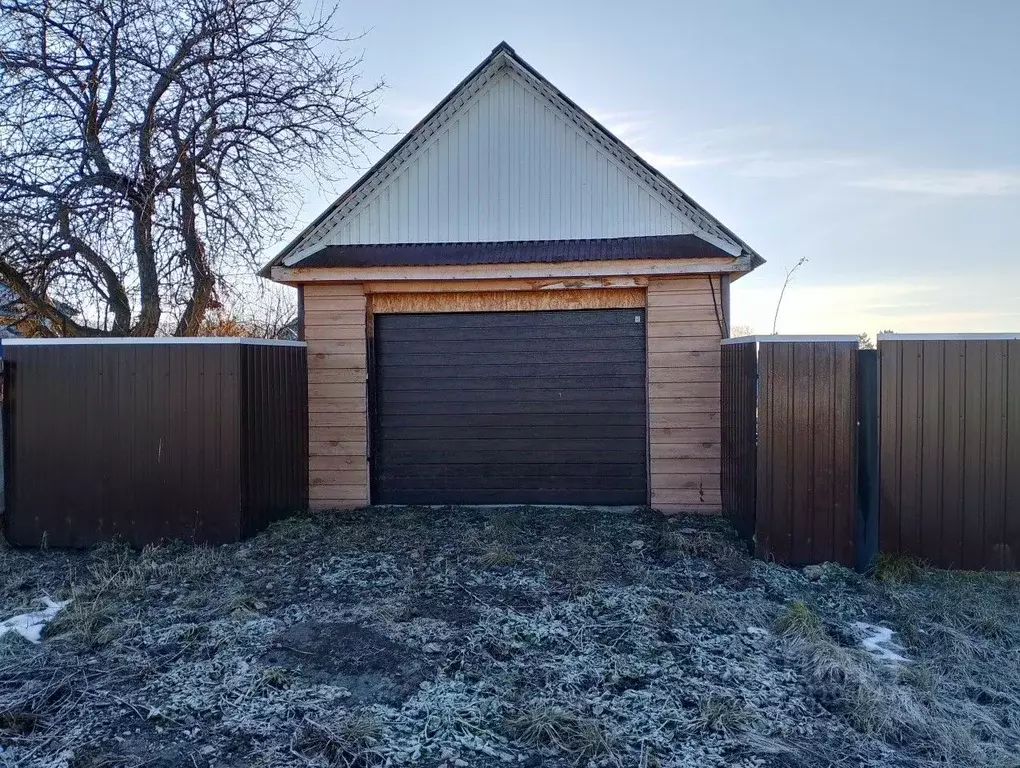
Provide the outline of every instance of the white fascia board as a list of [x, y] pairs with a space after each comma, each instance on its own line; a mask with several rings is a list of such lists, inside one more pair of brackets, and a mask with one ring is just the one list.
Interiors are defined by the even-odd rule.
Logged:
[[300, 341], [230, 337], [189, 337], [185, 338], [171, 337], [77, 337], [73, 338], [7, 338], [0, 341], [1, 346], [36, 346], [49, 345], [56, 346], [133, 344], [158, 345], [176, 344], [181, 345], [217, 344], [222, 345], [281, 346], [305, 347], [307, 343]]

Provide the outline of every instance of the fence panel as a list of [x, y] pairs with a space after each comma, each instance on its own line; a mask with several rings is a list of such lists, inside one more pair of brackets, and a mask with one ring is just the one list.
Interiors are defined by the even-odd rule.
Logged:
[[915, 556], [941, 568], [1015, 570], [1020, 562], [1020, 337], [917, 337], [889, 335], [879, 340], [881, 386], [880, 431], [881, 551]]
[[[7, 394], [4, 404], [6, 439], [5, 534], [13, 544], [83, 547], [117, 536], [137, 546], [171, 538], [213, 543], [234, 541], [289, 509], [302, 509], [307, 492], [306, 397], [302, 378], [289, 390], [268, 374], [283, 357], [304, 368], [304, 344], [232, 339], [12, 340], [4, 342]], [[247, 372], [252, 385], [244, 389], [241, 350], [252, 345], [262, 351]], [[273, 419], [266, 429], [247, 430], [242, 425]], [[271, 456], [273, 467], [252, 461], [251, 455]], [[261, 491], [265, 483], [279, 484], [271, 493]]]
[[858, 403], [857, 392], [857, 339], [818, 341], [781, 341], [762, 337], [758, 358], [758, 436], [756, 529], [757, 555], [785, 563], [802, 564], [832, 561], [855, 566], [855, 516], [856, 512]]
[[755, 511], [757, 439], [757, 343], [753, 341], [723, 344], [721, 352], [721, 483], [723, 508], [741, 537], [749, 543], [753, 540], [755, 525]]

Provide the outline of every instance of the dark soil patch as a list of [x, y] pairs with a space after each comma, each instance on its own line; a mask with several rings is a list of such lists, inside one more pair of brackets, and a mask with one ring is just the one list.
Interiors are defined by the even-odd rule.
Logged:
[[275, 637], [263, 659], [268, 666], [284, 667], [311, 682], [333, 685], [349, 690], [351, 703], [375, 703], [398, 704], [414, 691], [425, 677], [422, 662], [407, 649], [371, 628], [351, 623], [321, 622], [306, 622], [292, 626]]

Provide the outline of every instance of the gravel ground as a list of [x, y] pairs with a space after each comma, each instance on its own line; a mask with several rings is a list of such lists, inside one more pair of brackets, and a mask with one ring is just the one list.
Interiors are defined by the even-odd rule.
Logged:
[[41, 644], [32, 644], [13, 631], [0, 638], [0, 766], [136, 767], [345, 766], [967, 766], [1020, 767], [1020, 582], [1011, 576], [932, 573], [905, 562], [885, 561], [873, 579], [830, 565], [793, 570], [749, 559], [722, 520], [574, 509], [432, 509], [400, 508], [296, 517], [245, 543], [211, 549], [175, 544], [137, 552], [111, 545], [85, 553], [17, 551], [0, 546], [0, 619], [43, 608], [42, 597], [73, 601], [46, 627]]

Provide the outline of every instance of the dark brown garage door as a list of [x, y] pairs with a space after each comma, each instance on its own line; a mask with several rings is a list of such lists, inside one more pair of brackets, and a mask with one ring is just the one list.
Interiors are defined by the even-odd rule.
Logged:
[[435, 314], [378, 315], [375, 319], [375, 412], [372, 455], [374, 503], [421, 504], [488, 504], [521, 503], [624, 505], [647, 503], [646, 458], [645, 329], [643, 309]]

